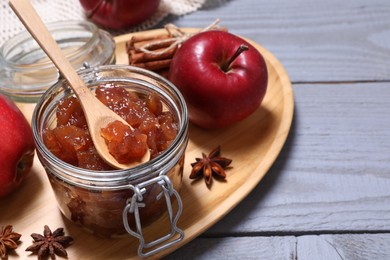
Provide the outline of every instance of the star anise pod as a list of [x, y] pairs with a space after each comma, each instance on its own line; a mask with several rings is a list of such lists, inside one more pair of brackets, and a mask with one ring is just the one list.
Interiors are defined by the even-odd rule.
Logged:
[[7, 256], [7, 252], [10, 248], [12, 250], [17, 248], [18, 247], [17, 240], [18, 242], [22, 234], [19, 234], [15, 232], [13, 232], [13, 228], [12, 225], [6, 225], [8, 226], [3, 226], [0, 233], [0, 258], [2, 259], [6, 257]]
[[212, 176], [215, 175], [225, 180], [226, 176], [225, 169], [231, 164], [232, 160], [221, 156], [221, 148], [222, 147], [218, 146], [210, 152], [208, 156], [202, 152], [202, 158], [195, 158], [197, 162], [191, 163], [192, 169], [190, 176], [190, 179], [195, 179], [203, 176], [207, 185], [209, 186], [212, 180]]
[[65, 248], [67, 246], [73, 241], [73, 238], [69, 236], [65, 236], [63, 228], [58, 228], [53, 232], [51, 232], [50, 228], [45, 224], [43, 235], [35, 233], [31, 234], [31, 236], [34, 240], [32, 245], [27, 248], [26, 251], [31, 251], [38, 254], [38, 259], [43, 259], [49, 255], [53, 258], [55, 257], [55, 254], [66, 257], [67, 255]]

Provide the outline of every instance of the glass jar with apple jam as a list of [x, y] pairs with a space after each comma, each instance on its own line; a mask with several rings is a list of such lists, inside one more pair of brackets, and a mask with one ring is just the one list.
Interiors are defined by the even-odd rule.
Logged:
[[[36, 42], [27, 31], [23, 31], [7, 40], [0, 48], [0, 92], [19, 102], [36, 102], [45, 91], [52, 85], [58, 81], [59, 73], [54, 65]], [[85, 21], [62, 21], [58, 22], [47, 23], [47, 27], [75, 69], [83, 68], [85, 63], [92, 67], [111, 64], [115, 63], [115, 43], [111, 35], [107, 32], [100, 29], [92, 23]]]
[[[60, 116], [59, 109], [66, 102], [75, 98], [65, 80], [60, 80], [45, 93], [38, 102], [32, 118], [32, 128], [38, 157], [45, 169], [61, 211], [68, 219], [94, 233], [106, 236], [118, 236], [128, 233], [138, 238], [140, 242], [138, 252], [139, 256], [149, 256], [183, 239], [184, 233], [176, 225], [182, 209], [182, 203], [178, 192], [181, 188], [185, 153], [188, 141], [188, 118], [186, 105], [184, 99], [175, 86], [164, 78], [152, 72], [135, 67], [118, 65], [108, 65], [80, 70], [79, 74], [89, 88], [98, 95], [98, 91], [109, 92], [114, 88], [126, 91], [119, 96], [139, 97], [140, 103], [146, 104], [149, 96], [157, 97], [162, 106], [158, 117], [168, 115], [176, 127], [175, 137], [160, 151], [151, 152], [152, 155], [150, 161], [128, 169], [122, 170], [109, 169], [100, 167], [101, 160], [92, 155], [87, 156], [82, 152], [76, 156], [79, 163], [87, 157], [87, 162], [82, 166], [70, 161], [66, 162], [65, 150], [58, 153], [48, 142], [47, 133], [60, 129], [59, 133], [64, 133], [66, 127], [75, 127], [65, 123], [63, 127], [59, 126]], [[158, 238], [144, 239], [142, 229], [148, 225], [168, 221], [168, 236], [159, 234]], [[76, 131], [71, 131], [67, 138], [74, 138], [72, 145], [80, 147], [81, 138], [73, 136]], [[113, 96], [109, 94], [102, 99], [121, 103], [121, 109], [131, 105], [124, 105]], [[68, 104], [64, 106], [75, 112], [74, 106]], [[134, 130], [142, 127], [134, 125]], [[69, 118], [76, 119], [73, 113]]]

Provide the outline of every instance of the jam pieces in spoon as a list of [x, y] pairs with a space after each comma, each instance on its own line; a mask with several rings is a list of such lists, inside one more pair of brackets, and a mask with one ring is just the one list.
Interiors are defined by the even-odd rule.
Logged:
[[[175, 139], [178, 131], [178, 125], [176, 120], [168, 109], [166, 109], [159, 96], [155, 93], [144, 95], [129, 91], [124, 88], [111, 83], [99, 86], [95, 90], [96, 96], [99, 100], [129, 123], [134, 128], [132, 129], [125, 125], [116, 121], [103, 128], [101, 132], [107, 143], [110, 153], [121, 163], [126, 163], [141, 158], [144, 154], [146, 150], [150, 148], [151, 158], [156, 157], [170, 146], [171, 142]], [[44, 132], [44, 143], [51, 152], [60, 159], [75, 166], [92, 170], [111, 170], [112, 168], [101, 159], [96, 150], [91, 139], [85, 117], [77, 98], [70, 96], [61, 100], [56, 111], [57, 125], [51, 129], [47, 128]]]

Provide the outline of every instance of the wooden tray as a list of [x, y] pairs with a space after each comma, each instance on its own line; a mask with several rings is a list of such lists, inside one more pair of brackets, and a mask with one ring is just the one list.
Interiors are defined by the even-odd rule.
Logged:
[[[261, 106], [255, 113], [245, 120], [231, 127], [221, 130], [206, 131], [191, 125], [190, 130], [190, 140], [186, 153], [186, 158], [181, 196], [184, 206], [178, 225], [185, 233], [185, 239], [178, 244], [160, 253], [155, 257], [161, 257], [175, 250], [199, 235], [219, 220], [237, 205], [261, 180], [275, 160], [283, 146], [288, 134], [292, 120], [294, 107], [293, 95], [290, 81], [282, 65], [272, 54], [258, 44], [251, 42], [263, 55], [266, 60], [269, 72], [269, 81], [267, 93]], [[33, 169], [21, 188], [10, 196], [0, 200], [0, 226], [12, 223], [15, 231], [22, 234], [21, 243], [17, 249], [10, 255], [9, 260], [18, 257], [26, 258], [31, 253], [24, 251], [32, 242], [30, 234], [43, 232], [43, 226], [47, 224], [53, 229], [60, 227], [64, 227], [67, 234], [74, 236], [74, 243], [67, 249], [70, 259], [124, 259], [137, 258], [138, 241], [128, 236], [121, 238], [105, 238], [97, 237], [86, 232], [63, 217], [60, 212], [44, 170], [36, 156]], [[223, 156], [233, 159], [232, 168], [227, 171], [227, 178], [225, 182], [213, 180], [211, 188], [207, 188], [203, 180], [193, 181], [188, 178], [191, 168], [190, 163], [203, 152], [207, 153], [217, 145], [221, 145]], [[125, 50], [125, 42], [132, 34], [116, 37], [117, 49], [117, 64], [124, 64], [128, 62]], [[22, 104], [18, 104], [28, 119], [31, 119], [34, 104]], [[145, 234], [158, 233], [159, 227], [158, 223], [143, 230]], [[141, 34], [155, 34], [161, 32], [161, 29], [144, 32]], [[197, 29], [187, 29], [193, 31]]]

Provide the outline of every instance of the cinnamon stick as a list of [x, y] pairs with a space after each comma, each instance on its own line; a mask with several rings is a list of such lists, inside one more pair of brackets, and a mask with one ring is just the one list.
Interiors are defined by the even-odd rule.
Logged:
[[134, 35], [128, 40], [129, 44], [131, 44], [139, 42], [149, 41], [159, 39], [169, 38], [169, 34], [167, 33], [161, 33], [163, 34], [153, 35]]
[[[143, 63], [149, 61], [154, 61], [163, 59], [172, 58], [177, 48], [177, 47], [170, 49], [158, 55], [157, 55], [153, 53], [147, 53], [141, 52], [134, 50], [130, 50], [128, 54], [129, 56], [129, 64], [132, 65], [138, 63]], [[164, 50], [163, 48], [162, 49], [158, 49], [155, 51], [159, 52]]]
[[[150, 36], [146, 36], [140, 35], [131, 37], [126, 43], [126, 48], [128, 55], [129, 61], [129, 65], [131, 65], [150, 70], [154, 71], [160, 74], [160, 75], [167, 76], [169, 67], [173, 56], [178, 46], [172, 46], [175, 48], [168, 48], [177, 40], [173, 37], [168, 34], [162, 34], [160, 35]], [[140, 48], [145, 48], [154, 52], [145, 52]]]
[[169, 47], [174, 41], [175, 43], [175, 39], [166, 35], [167, 36], [160, 36], [144, 38], [140, 39], [136, 38], [132, 38], [126, 42], [126, 48], [128, 51], [131, 50], [136, 50], [137, 52], [141, 52], [140, 48], [146, 46], [151, 46], [147, 49], [152, 50]]
[[[165, 77], [167, 77], [172, 58], [180, 44], [194, 34], [187, 34], [171, 24], [166, 26], [166, 31], [155, 35], [133, 35], [126, 43], [126, 49], [129, 61], [129, 65], [131, 65], [151, 70]], [[227, 31], [227, 28], [216, 27], [217, 21], [203, 30], [218, 30]]]
[[136, 51], [142, 51], [140, 50], [142, 47], [150, 50], [154, 50], [164, 48], [166, 48], [170, 46], [177, 41], [176, 40], [175, 38], [166, 38], [162, 39], [158, 38], [159, 39], [149, 41], [137, 42], [134, 43], [133, 46]]
[[150, 70], [155, 71], [167, 68], [170, 66], [172, 59], [162, 59], [164, 60], [159, 60], [146, 62], [133, 64], [135, 66], [146, 69]]

